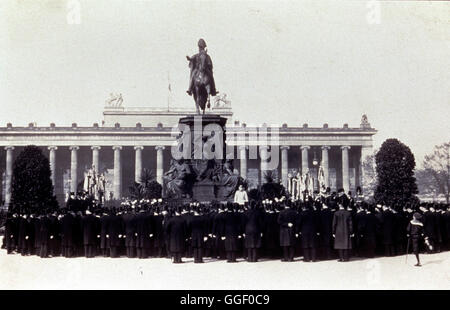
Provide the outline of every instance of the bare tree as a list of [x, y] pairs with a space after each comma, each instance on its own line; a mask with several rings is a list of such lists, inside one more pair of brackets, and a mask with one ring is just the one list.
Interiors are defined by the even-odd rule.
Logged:
[[424, 175], [432, 178], [435, 189], [438, 194], [444, 194], [446, 198], [446, 202], [449, 203], [450, 197], [450, 141], [441, 145], [435, 146], [433, 154], [425, 155], [423, 165], [424, 166], [423, 173]]

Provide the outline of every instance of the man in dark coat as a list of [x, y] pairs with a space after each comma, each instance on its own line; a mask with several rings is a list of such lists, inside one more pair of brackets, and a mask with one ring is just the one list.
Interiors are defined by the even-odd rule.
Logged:
[[100, 218], [100, 248], [104, 257], [109, 257], [110, 255], [110, 250], [109, 233], [108, 235], [110, 221], [111, 217], [107, 212], [104, 212], [102, 216]]
[[394, 254], [394, 226], [395, 222], [394, 214], [385, 206], [383, 206], [383, 210], [381, 220], [382, 218], [381, 224], [382, 240], [385, 250], [385, 255], [388, 256], [393, 256]]
[[73, 239], [74, 255], [77, 256], [83, 256], [85, 255], [84, 246], [83, 236], [82, 225], [82, 219], [84, 212], [80, 211], [75, 212], [77, 213], [73, 212], [74, 218], [74, 224]]
[[44, 215], [41, 217], [40, 224], [40, 233], [39, 231], [40, 237], [40, 257], [43, 258], [47, 258], [49, 253], [48, 248], [51, 235], [51, 222], [48, 215]]
[[72, 257], [74, 254], [74, 247], [75, 227], [76, 223], [75, 219], [75, 215], [73, 211], [69, 211], [62, 217], [61, 222], [61, 239], [62, 255], [65, 257]]
[[440, 220], [440, 228], [442, 235], [442, 244], [443, 250], [447, 250], [447, 249], [449, 242], [449, 237], [450, 237], [448, 233], [449, 233], [447, 227], [447, 215], [445, 205], [441, 205], [439, 210], [440, 214], [439, 218]]
[[364, 253], [363, 244], [361, 231], [364, 227], [366, 218], [366, 212], [362, 205], [358, 203], [356, 207], [357, 209], [356, 213], [353, 218], [354, 222], [355, 223], [353, 223], [355, 236], [354, 241], [355, 239], [354, 255], [360, 257], [364, 256], [363, 251]]
[[19, 217], [18, 242], [18, 252], [23, 256], [27, 255], [28, 246], [27, 245], [27, 241], [29, 237], [29, 227], [28, 222], [27, 215], [23, 214]]
[[113, 212], [113, 213], [110, 220], [108, 232], [110, 245], [110, 252], [111, 258], [116, 258], [120, 256], [120, 251], [122, 244], [122, 236], [124, 236], [124, 227], [123, 220], [121, 216], [121, 212]]
[[214, 242], [213, 251], [212, 257], [216, 258], [218, 257], [221, 259], [225, 259], [226, 254], [225, 253], [225, 244], [223, 239], [222, 241], [222, 236], [226, 235], [225, 234], [224, 232], [225, 228], [225, 213], [221, 206], [219, 206], [218, 212], [213, 214], [214, 219], [213, 217], [212, 237], [214, 238]]
[[133, 212], [129, 211], [127, 211], [123, 216], [123, 221], [125, 228], [125, 240], [126, 254], [128, 258], [132, 258], [136, 257], [136, 243], [137, 223], [136, 216]]
[[6, 220], [5, 227], [5, 234], [6, 242], [7, 254], [11, 254], [16, 250], [18, 241], [18, 232], [19, 224], [18, 226], [19, 218], [17, 213], [13, 213], [8, 215]]
[[150, 254], [151, 244], [151, 239], [153, 236], [153, 231], [151, 214], [145, 210], [141, 209], [139, 213], [137, 214], [136, 219], [136, 226], [137, 224], [136, 231], [137, 229], [136, 236], [136, 243], [137, 257], [141, 259], [147, 258]]
[[227, 262], [231, 263], [236, 261], [237, 252], [239, 251], [239, 239], [242, 238], [242, 222], [237, 210], [233, 210], [233, 205], [228, 205], [224, 214], [224, 229], [221, 238], [224, 242], [227, 259]]
[[450, 205], [447, 205], [447, 209], [445, 213], [444, 218], [447, 235], [447, 245], [446, 249], [449, 250], [450, 250]]
[[168, 220], [166, 227], [166, 235], [169, 241], [169, 250], [171, 254], [174, 258], [174, 263], [182, 263], [182, 254], [185, 253], [186, 247], [186, 240], [188, 236], [187, 233], [187, 227], [185, 219], [181, 215], [181, 209], [174, 213], [176, 214]]
[[266, 255], [271, 258], [275, 258], [279, 253], [280, 248], [279, 241], [280, 241], [279, 237], [279, 233], [278, 214], [275, 210], [273, 206], [269, 206], [266, 210], [264, 214], [263, 237], [263, 246], [265, 254]]
[[399, 212], [394, 210], [393, 212], [394, 216], [394, 236], [395, 254], [397, 255], [401, 255], [405, 254], [405, 248], [407, 241], [407, 239], [405, 233], [404, 233], [408, 224], [408, 220], [407, 216], [404, 211], [399, 211]]
[[318, 218], [316, 214], [311, 205], [303, 206], [302, 212], [299, 214], [298, 223], [299, 234], [301, 239], [301, 244], [304, 254], [304, 262], [316, 261], [317, 238], [320, 234], [318, 222]]
[[244, 232], [247, 218], [246, 217], [246, 211], [248, 211], [244, 205], [240, 205], [237, 203], [233, 203], [233, 207], [235, 211], [236, 212], [240, 222], [240, 226], [242, 229], [242, 236], [238, 241], [238, 246], [239, 250], [237, 254], [238, 257], [242, 257], [245, 259], [249, 258], [248, 257], [248, 250], [245, 245], [245, 239]]
[[190, 244], [192, 248], [194, 259], [194, 263], [203, 263], [203, 251], [205, 242], [207, 239], [207, 224], [208, 224], [206, 215], [201, 215], [196, 209], [193, 215], [188, 224], [188, 228], [190, 239]]
[[434, 204], [430, 206], [430, 211], [433, 216], [434, 230], [434, 236], [435, 234], [434, 243], [434, 250], [436, 253], [440, 253], [441, 251], [442, 237], [441, 227], [440, 222], [441, 222], [440, 218], [440, 214], [439, 210], [437, 211], [436, 212], [436, 207]]
[[153, 215], [153, 220], [154, 240], [154, 244], [153, 242], [154, 250], [154, 255], [157, 257], [164, 257], [168, 256], [165, 250], [165, 242], [164, 229], [163, 225], [164, 217], [158, 207]]
[[428, 253], [432, 253], [434, 248], [436, 235], [435, 232], [435, 219], [434, 215], [430, 212], [428, 207], [422, 206], [420, 208], [423, 213], [422, 221], [423, 223], [423, 228], [424, 234], [427, 239], [429, 244], [430, 244], [430, 247], [426, 247]]
[[320, 213], [320, 230], [319, 228], [320, 234], [320, 244], [322, 251], [322, 257], [325, 259], [330, 259], [332, 254], [332, 232], [333, 212], [327, 203], [323, 203]]
[[213, 221], [215, 212], [214, 209], [203, 208], [202, 213], [205, 219], [206, 224], [206, 228], [207, 238], [204, 244], [204, 252], [203, 256], [206, 257], [212, 257], [216, 254], [213, 254], [214, 246], [215, 239], [212, 237], [212, 233]]
[[[182, 212], [181, 216], [182, 216], [186, 223], [186, 224], [188, 228], [193, 217], [193, 213], [191, 212], [190, 207], [186, 206], [185, 207]], [[188, 240], [186, 242], [186, 247], [185, 245], [186, 250], [185, 257], [190, 258], [193, 256], [193, 249], [191, 244], [191, 240], [189, 237]]]
[[287, 203], [284, 210], [279, 213], [278, 218], [278, 223], [280, 227], [280, 245], [283, 249], [283, 260], [284, 262], [288, 261], [292, 262], [294, 259], [295, 249], [297, 222], [297, 212], [291, 209]]
[[165, 246], [166, 250], [166, 254], [167, 254], [166, 258], [172, 259], [173, 256], [171, 252], [170, 254], [169, 238], [167, 235], [166, 230], [167, 232], [167, 226], [169, 222], [169, 221], [173, 215], [173, 213], [168, 211], [169, 210], [165, 209], [160, 213], [163, 215], [163, 220], [164, 238]]
[[369, 207], [367, 210], [363, 211], [365, 215], [363, 221], [358, 221], [358, 225], [357, 232], [359, 236], [361, 243], [360, 243], [362, 255], [371, 258], [373, 258], [375, 254], [376, 244], [376, 239], [377, 231], [379, 226], [377, 217], [375, 216], [373, 208]]
[[89, 210], [85, 210], [86, 215], [82, 219], [81, 226], [83, 234], [83, 240], [85, 256], [86, 258], [90, 258], [95, 257], [95, 251], [97, 240], [97, 236], [99, 232], [98, 222], [96, 218]]
[[36, 215], [34, 216], [33, 217], [33, 221], [34, 237], [35, 235], [34, 242], [34, 254], [39, 256], [40, 254], [40, 248], [41, 244], [40, 237], [40, 216]]
[[351, 237], [353, 234], [353, 228], [352, 217], [349, 211], [346, 210], [343, 205], [339, 203], [339, 209], [334, 213], [333, 218], [332, 228], [334, 240], [334, 247], [339, 253], [339, 262], [349, 261], [349, 252], [352, 248], [352, 244]]
[[49, 216], [50, 226], [50, 231], [49, 250], [49, 254], [53, 257], [60, 256], [61, 254], [61, 231], [60, 222], [58, 217], [58, 213], [55, 211]]
[[245, 231], [244, 238], [245, 236], [245, 241], [244, 245], [248, 252], [248, 262], [257, 262], [257, 250], [261, 247], [264, 227], [264, 220], [262, 211], [256, 205], [253, 200], [249, 209], [245, 215]]

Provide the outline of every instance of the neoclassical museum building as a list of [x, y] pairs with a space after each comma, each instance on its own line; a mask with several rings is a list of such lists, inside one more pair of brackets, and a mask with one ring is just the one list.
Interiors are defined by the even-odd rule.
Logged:
[[[31, 123], [26, 127], [17, 127], [10, 123], [0, 127], [0, 172], [2, 176], [1, 199], [7, 207], [11, 198], [11, 180], [14, 158], [28, 145], [37, 145], [48, 155], [51, 169], [55, 193], [61, 206], [70, 192], [75, 192], [78, 184], [82, 182], [87, 171], [93, 167], [96, 171], [105, 175], [106, 180], [105, 197], [121, 198], [128, 196], [128, 189], [140, 176], [144, 168], [151, 170], [159, 183], [163, 183], [163, 173], [169, 169], [172, 156], [171, 149], [176, 139], [172, 132], [181, 117], [195, 113], [194, 110], [175, 108], [136, 108], [107, 104], [104, 109], [102, 124], [95, 123], [88, 127], [82, 127], [74, 123], [70, 126], [61, 127], [52, 123], [47, 126], [41, 126]], [[367, 117], [363, 116], [359, 127], [349, 127], [347, 123], [339, 127], [329, 127], [327, 123], [320, 127], [309, 127], [307, 123], [296, 127], [280, 123], [276, 129], [277, 137], [279, 164], [272, 170], [276, 180], [287, 185], [289, 175], [295, 175], [308, 169], [313, 175], [317, 173], [319, 164], [323, 167], [326, 185], [333, 191], [343, 187], [346, 191], [354, 191], [359, 186], [363, 188], [364, 174], [362, 164], [367, 155], [372, 154], [372, 137], [377, 131], [367, 122]], [[259, 155], [272, 145], [258, 145], [257, 130], [269, 125], [263, 124], [256, 126], [233, 120], [231, 105], [228, 101], [214, 105], [205, 113], [216, 114], [227, 118], [226, 133], [227, 155], [234, 154], [234, 170], [247, 180], [250, 188], [258, 187], [265, 180], [262, 174], [265, 169]]]

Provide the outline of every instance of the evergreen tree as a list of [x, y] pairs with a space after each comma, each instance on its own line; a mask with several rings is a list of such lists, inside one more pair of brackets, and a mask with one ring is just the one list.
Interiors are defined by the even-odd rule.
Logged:
[[414, 156], [408, 146], [395, 139], [387, 139], [382, 145], [375, 157], [376, 162], [377, 184], [374, 198], [377, 203], [384, 204], [391, 206], [397, 209], [401, 209], [407, 204], [413, 204], [418, 202], [417, 194], [418, 190], [414, 174], [415, 162]]
[[276, 198], [280, 198], [286, 194], [285, 189], [283, 185], [274, 181], [274, 175], [273, 171], [266, 171], [264, 175], [264, 178], [266, 182], [261, 186], [261, 197], [264, 201], [264, 199], [268, 199], [272, 200]]
[[53, 185], [51, 179], [51, 173], [49, 161], [39, 148], [35, 146], [27, 146], [17, 157], [13, 165], [11, 200], [11, 209], [18, 212], [46, 212], [58, 208], [58, 204], [56, 198], [53, 193]]

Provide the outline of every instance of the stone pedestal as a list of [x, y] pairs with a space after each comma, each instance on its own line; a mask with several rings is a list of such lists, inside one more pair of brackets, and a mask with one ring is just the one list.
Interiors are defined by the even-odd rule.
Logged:
[[[191, 115], [184, 117], [179, 120], [179, 127], [181, 134], [178, 139], [178, 145], [177, 154], [174, 159], [179, 160], [178, 165], [183, 164], [187, 166], [190, 174], [182, 180], [186, 180], [186, 189], [182, 197], [175, 197], [175, 199], [183, 199], [187, 197], [200, 202], [210, 202], [213, 200], [230, 200], [229, 189], [224, 183], [231, 184], [235, 184], [233, 182], [238, 176], [231, 176], [232, 180], [228, 179], [228, 176], [224, 176], [224, 165], [230, 165], [230, 163], [225, 164], [226, 149], [225, 140], [226, 138], [225, 127], [227, 119], [218, 115], [209, 114], [205, 115]], [[173, 193], [170, 188], [170, 179], [166, 179], [166, 183], [168, 190], [167, 195], [169, 199]], [[176, 170], [177, 166], [174, 162], [171, 166]]]

